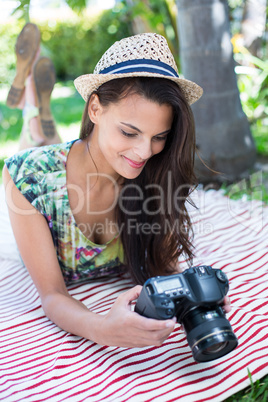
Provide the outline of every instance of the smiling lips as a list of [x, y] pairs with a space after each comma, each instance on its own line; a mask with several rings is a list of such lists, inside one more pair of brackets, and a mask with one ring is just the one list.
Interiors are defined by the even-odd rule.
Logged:
[[134, 168], [138, 169], [144, 166], [145, 162], [145, 161], [138, 163], [124, 156], [124, 158], [131, 167]]

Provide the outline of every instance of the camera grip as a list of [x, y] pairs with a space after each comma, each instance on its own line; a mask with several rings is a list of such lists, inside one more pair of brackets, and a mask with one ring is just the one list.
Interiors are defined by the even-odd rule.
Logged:
[[144, 288], [143, 288], [135, 306], [135, 311], [141, 315], [148, 318], [152, 318], [162, 320], [173, 318], [175, 314], [175, 305], [173, 301], [164, 294], [153, 295], [149, 295]]

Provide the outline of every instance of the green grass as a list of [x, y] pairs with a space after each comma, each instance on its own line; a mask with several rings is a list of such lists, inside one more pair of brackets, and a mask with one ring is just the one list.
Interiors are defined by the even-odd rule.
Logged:
[[[80, 96], [76, 93], [71, 82], [64, 85], [59, 84], [56, 86], [51, 103], [52, 110], [59, 133], [63, 141], [71, 140], [78, 137], [81, 118], [84, 106], [84, 102]], [[22, 112], [16, 109], [12, 110], [5, 106], [5, 101], [7, 89], [0, 91], [0, 173], [4, 164], [4, 159], [10, 156], [18, 150], [18, 143], [22, 126]], [[243, 197], [249, 200], [258, 199], [268, 204], [268, 190], [267, 186], [268, 180], [268, 172], [255, 172], [247, 179], [231, 185], [223, 185], [222, 187], [227, 195], [234, 199], [240, 199]], [[260, 402], [266, 402], [268, 398], [268, 375], [254, 383], [250, 374], [249, 375], [251, 386], [228, 398], [225, 402], [249, 402], [253, 401]], [[268, 156], [267, 134], [260, 131], [253, 132], [259, 154]]]
[[268, 172], [260, 170], [251, 174], [248, 178], [232, 184], [228, 185], [225, 184], [221, 186], [227, 196], [235, 200], [242, 199], [246, 201], [258, 200], [263, 202], [268, 205]]
[[248, 372], [248, 374], [250, 381], [251, 385], [245, 389], [242, 390], [228, 398], [224, 401], [227, 402], [267, 402], [268, 398], [268, 375], [267, 375], [261, 379], [256, 381], [257, 382], [253, 382], [250, 372]]

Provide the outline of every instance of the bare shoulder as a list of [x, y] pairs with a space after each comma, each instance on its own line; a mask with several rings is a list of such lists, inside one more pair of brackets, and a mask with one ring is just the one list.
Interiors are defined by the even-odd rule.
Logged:
[[23, 195], [20, 191], [16, 186], [13, 180], [10, 175], [10, 174], [6, 165], [5, 164], [2, 172], [3, 182], [5, 189], [6, 200], [9, 211], [9, 214], [14, 213], [12, 214], [26, 215], [26, 217], [29, 213], [34, 214], [40, 214]]

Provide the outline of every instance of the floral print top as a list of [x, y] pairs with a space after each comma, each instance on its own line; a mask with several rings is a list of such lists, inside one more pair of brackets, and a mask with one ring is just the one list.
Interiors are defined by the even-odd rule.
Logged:
[[65, 282], [69, 284], [109, 275], [119, 273], [124, 271], [123, 260], [123, 248], [118, 235], [106, 244], [99, 245], [92, 242], [81, 231], [76, 223], [69, 204], [66, 179], [66, 165], [68, 154], [74, 141], [62, 144], [58, 144], [24, 150], [16, 154], [5, 161], [10, 174], [16, 186], [26, 198], [47, 220], [54, 243], [59, 263]]

